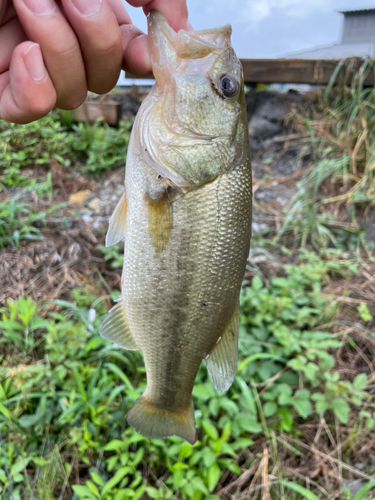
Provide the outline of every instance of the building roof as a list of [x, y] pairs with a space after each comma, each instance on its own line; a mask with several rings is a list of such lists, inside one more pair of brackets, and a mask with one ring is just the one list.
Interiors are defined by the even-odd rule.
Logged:
[[362, 8], [346, 10], [339, 11], [339, 13], [345, 14], [349, 13], [362, 12], [374, 10], [375, 12], [375, 6], [372, 7]]
[[356, 56], [363, 58], [375, 56], [374, 47], [374, 43], [369, 42], [365, 43], [350, 43], [334, 44], [330, 46], [316, 48], [287, 55], [286, 58], [293, 59], [336, 59], [338, 60], [343, 58]]

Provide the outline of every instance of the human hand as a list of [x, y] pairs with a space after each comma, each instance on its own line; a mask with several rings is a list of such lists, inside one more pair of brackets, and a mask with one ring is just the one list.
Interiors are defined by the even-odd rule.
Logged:
[[[151, 71], [151, 63], [147, 45], [147, 36], [132, 24], [130, 17], [120, 0], [0, 0], [0, 118], [14, 123], [27, 123], [40, 118], [46, 114], [55, 106], [64, 109], [74, 109], [84, 101], [88, 90], [99, 94], [108, 92], [116, 85], [121, 67], [136, 76], [147, 76]], [[174, 30], [188, 29], [186, 0], [127, 0], [133, 7], [142, 7], [146, 15], [153, 9], [159, 10], [167, 19]]]

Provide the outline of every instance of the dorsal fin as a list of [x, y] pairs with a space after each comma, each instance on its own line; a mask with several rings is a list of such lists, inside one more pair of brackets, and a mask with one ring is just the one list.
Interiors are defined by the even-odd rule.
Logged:
[[215, 388], [219, 391], [223, 392], [229, 389], [234, 379], [236, 371], [238, 355], [239, 311], [239, 310], [237, 306], [225, 330], [220, 339], [209, 354], [209, 356], [206, 361], [208, 372]]
[[121, 296], [118, 302], [109, 312], [100, 327], [99, 333], [102, 337], [127, 350], [139, 350], [131, 333], [127, 322], [124, 305]]

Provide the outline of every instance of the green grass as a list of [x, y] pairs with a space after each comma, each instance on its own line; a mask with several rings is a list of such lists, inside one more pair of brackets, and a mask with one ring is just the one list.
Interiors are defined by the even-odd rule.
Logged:
[[[217, 486], [225, 473], [234, 479], [257, 458], [251, 451], [255, 442], [266, 439], [269, 447], [282, 432], [297, 437], [300, 422], [334, 414], [345, 426], [359, 405], [364, 412], [368, 405], [367, 373], [359, 373], [352, 382], [343, 378], [335, 369], [334, 351], [349, 341], [318, 326], [334, 318], [337, 306], [332, 298], [322, 293], [322, 286], [335, 275], [343, 275], [357, 270], [352, 263], [337, 256], [323, 259], [311, 253], [302, 252], [297, 263], [285, 267], [285, 277], [273, 277], [269, 282], [260, 275], [255, 276], [250, 287], [245, 287], [241, 297], [241, 326], [238, 370], [233, 386], [224, 395], [214, 390], [203, 362], [193, 392], [199, 439], [194, 447], [176, 437], [163, 440], [151, 440], [142, 437], [125, 424], [125, 414], [145, 389], [145, 374], [142, 356], [136, 352], [127, 352], [117, 348], [98, 336], [99, 325], [106, 312], [102, 302], [84, 292], [75, 292], [72, 302], [55, 301], [55, 312], [43, 313], [46, 303], [35, 303], [29, 298], [10, 303], [3, 309], [0, 325], [3, 335], [0, 341], [0, 426], [3, 436], [3, 446], [13, 488], [13, 500], [39, 498], [46, 500], [58, 498], [64, 485], [74, 492], [74, 498], [112, 500], [141, 498], [145, 493], [151, 498], [214, 499]], [[4, 459], [0, 457], [0, 493], [3, 500], [11, 499]], [[368, 430], [373, 427], [372, 412], [368, 414]], [[272, 488], [276, 495], [283, 483], [277, 483]], [[46, 483], [45, 477], [53, 477], [54, 481]], [[78, 463], [80, 484], [76, 480]]]
[[41, 240], [43, 237], [40, 228], [47, 225], [48, 220], [53, 219], [53, 214], [66, 204], [58, 204], [41, 209], [40, 205], [36, 207], [28, 200], [31, 191], [42, 201], [46, 194], [49, 198], [52, 190], [50, 174], [44, 183], [32, 182], [27, 189], [23, 189], [17, 194], [6, 198], [0, 202], [0, 248], [11, 246], [15, 246], [19, 248], [21, 243], [26, 240]]
[[32, 187], [33, 181], [25, 169], [49, 169], [56, 161], [65, 168], [73, 167], [79, 171], [96, 177], [103, 171], [124, 165], [130, 134], [131, 123], [121, 121], [117, 129], [112, 128], [98, 121], [92, 124], [79, 123], [75, 125], [59, 114], [52, 112], [41, 120], [25, 125], [19, 125], [6, 122], [0, 120], [0, 168], [1, 172], [0, 181], [0, 188], [4, 190], [17, 186]]
[[[346, 465], [354, 463], [356, 450], [372, 440], [375, 427], [375, 412], [369, 366], [360, 362], [343, 371], [339, 353], [359, 353], [372, 359], [372, 351], [367, 352], [375, 333], [369, 328], [375, 318], [370, 306], [357, 302], [350, 312], [352, 321], [336, 320], [343, 308], [324, 288], [333, 281], [356, 278], [362, 265], [359, 248], [364, 245], [363, 232], [354, 227], [358, 211], [369, 209], [375, 201], [374, 184], [375, 90], [363, 88], [361, 80], [369, 67], [359, 74], [352, 89], [328, 87], [315, 119], [305, 122], [311, 134], [304, 151], [314, 162], [305, 175], [279, 235], [272, 242], [273, 247], [287, 255], [290, 263], [279, 267], [277, 276], [268, 278], [258, 269], [249, 268], [254, 278], [244, 284], [241, 296], [239, 359], [235, 381], [227, 393], [219, 393], [211, 385], [204, 362], [199, 370], [193, 393], [199, 441], [193, 446], [174, 436], [163, 441], [144, 438], [127, 425], [124, 416], [144, 390], [146, 380], [142, 354], [119, 349], [98, 336], [99, 326], [107, 311], [101, 298], [79, 288], [68, 301], [34, 302], [29, 296], [7, 304], [0, 312], [0, 500], [109, 500], [144, 499], [215, 500], [220, 491], [248, 471], [253, 471], [237, 492], [235, 486], [229, 493], [236, 499], [248, 489], [254, 498], [278, 500], [320, 499], [367, 500], [373, 487], [373, 467], [369, 461], [361, 473], [367, 482], [355, 496], [347, 488], [338, 493], [339, 483], [327, 475], [304, 481], [297, 473], [299, 466], [310, 467], [311, 442], [329, 467], [329, 452], [340, 466], [335, 477], [352, 479]], [[64, 168], [95, 176], [124, 163], [129, 137], [129, 124], [122, 123], [117, 131], [100, 123], [74, 125], [69, 115], [52, 113], [41, 121], [25, 126], [0, 123], [0, 141], [4, 146], [0, 152], [1, 188], [9, 197], [0, 203], [0, 246], [22, 246], [26, 240], [42, 238], [41, 230], [56, 207], [42, 211], [32, 203], [28, 192], [33, 189], [40, 199], [52, 199], [51, 167], [55, 161]], [[123, 258], [118, 246], [107, 249], [99, 244], [98, 248], [113, 269], [121, 267]], [[300, 248], [294, 255], [280, 244], [283, 234], [292, 231]], [[330, 207], [347, 210], [348, 224], [339, 223]], [[340, 198], [334, 200], [322, 195], [322, 187], [332, 186]], [[351, 332], [353, 325], [361, 326], [366, 346]], [[303, 249], [312, 243], [315, 253]], [[319, 429], [324, 438], [314, 441]], [[117, 298], [119, 291], [112, 291], [111, 299]], [[333, 452], [328, 446], [337, 439]], [[266, 248], [257, 248], [269, 257]]]
[[[298, 192], [288, 208], [282, 228], [277, 237], [277, 242], [285, 232], [293, 232], [300, 245], [312, 244], [316, 249], [329, 245], [339, 248], [347, 248], [352, 249], [359, 245], [364, 245], [363, 229], [354, 224], [358, 215], [367, 213], [375, 203], [375, 88], [364, 88], [363, 83], [368, 72], [375, 70], [373, 63], [369, 59], [355, 75], [350, 87], [343, 85], [335, 86], [338, 73], [344, 64], [344, 60], [339, 64], [322, 98], [316, 102], [313, 118], [303, 117], [304, 126], [310, 133], [310, 138], [304, 141], [301, 155], [312, 160], [310, 165], [298, 186]], [[346, 224], [337, 220], [337, 210], [346, 214]], [[323, 194], [322, 185], [331, 188], [332, 195]]]

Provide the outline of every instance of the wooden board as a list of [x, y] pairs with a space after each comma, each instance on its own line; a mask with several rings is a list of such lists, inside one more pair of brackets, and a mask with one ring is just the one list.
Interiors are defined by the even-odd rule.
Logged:
[[100, 100], [92, 100], [91, 101], [89, 97], [83, 104], [73, 111], [73, 119], [77, 121], [86, 122], [94, 122], [97, 118], [101, 118], [105, 122], [111, 125], [115, 126], [119, 123], [121, 108], [121, 104], [117, 102], [104, 101]]
[[[327, 85], [335, 71], [340, 61], [336, 60], [296, 59], [284, 59], [241, 59], [244, 71], [244, 77], [245, 83], [252, 84], [263, 83], [267, 84], [272, 83], [289, 83], [319, 85]], [[358, 58], [347, 58], [337, 77], [336, 82], [341, 84], [344, 79], [350, 85], [354, 74], [358, 73], [359, 69], [363, 64], [365, 60]], [[374, 86], [374, 71], [369, 71], [363, 84], [366, 86]], [[125, 77], [136, 78], [127, 73]]]
[[[295, 59], [241, 59], [244, 71], [244, 79], [246, 83], [290, 83], [320, 85], [327, 85], [335, 71], [341, 61], [333, 60]], [[341, 84], [344, 79], [350, 85], [354, 74], [358, 72], [364, 60], [357, 58], [346, 59], [337, 76], [336, 82]], [[374, 71], [369, 71], [364, 83], [367, 86], [374, 86]]]

